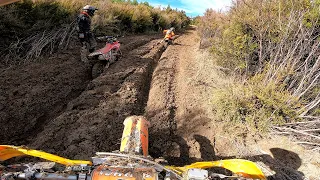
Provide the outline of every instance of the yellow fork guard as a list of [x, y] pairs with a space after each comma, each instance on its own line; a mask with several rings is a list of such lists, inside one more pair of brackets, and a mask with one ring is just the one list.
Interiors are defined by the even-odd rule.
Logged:
[[22, 156], [27, 155], [40, 158], [54, 162], [68, 166], [79, 165], [92, 165], [92, 162], [90, 161], [76, 160], [72, 160], [64, 158], [59, 156], [44, 152], [36, 150], [31, 149], [27, 149], [23, 147], [12, 146], [8, 145], [0, 145], [0, 161], [4, 161], [14, 157]]
[[239, 159], [230, 159], [228, 160], [213, 161], [207, 162], [199, 162], [189, 165], [182, 167], [167, 166], [167, 168], [172, 170], [181, 175], [189, 169], [196, 168], [202, 169], [206, 169], [215, 167], [219, 167], [227, 169], [238, 175], [242, 177], [256, 179], [260, 179], [265, 180], [266, 178], [263, 173], [257, 165], [251, 161]]

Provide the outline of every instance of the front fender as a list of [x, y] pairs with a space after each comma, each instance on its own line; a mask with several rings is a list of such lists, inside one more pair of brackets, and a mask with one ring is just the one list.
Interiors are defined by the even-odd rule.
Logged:
[[88, 56], [91, 57], [102, 55], [103, 54], [99, 51], [95, 51], [95, 52], [89, 54]]

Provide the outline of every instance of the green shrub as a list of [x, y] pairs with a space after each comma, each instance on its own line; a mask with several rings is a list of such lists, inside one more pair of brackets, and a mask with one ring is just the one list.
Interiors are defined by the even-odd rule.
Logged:
[[288, 91], [284, 91], [279, 84], [271, 83], [264, 87], [260, 82], [262, 80], [256, 77], [245, 83], [235, 83], [231, 85], [215, 91], [212, 103], [214, 105], [216, 113], [216, 118], [233, 126], [241, 126], [249, 128], [251, 131], [263, 133], [267, 132], [272, 125], [277, 125], [288, 122], [291, 122], [299, 119], [296, 111], [301, 105], [298, 100], [291, 95]]
[[319, 86], [320, 82], [319, 67], [320, 61], [319, 57], [320, 11], [320, 0], [299, 0], [295, 1], [279, 0], [264, 1], [252, 0], [239, 0], [232, 5], [229, 11], [224, 13], [207, 10], [204, 16], [197, 19], [199, 33], [203, 40], [210, 42], [210, 50], [216, 58], [217, 65], [227, 68], [237, 75], [236, 79], [245, 79], [246, 84], [236, 83], [224, 91], [215, 91], [214, 103], [219, 119], [234, 122], [248, 124], [252, 127], [256, 127], [260, 131], [266, 131], [271, 124], [279, 124], [294, 121], [306, 115], [319, 116], [320, 106]]

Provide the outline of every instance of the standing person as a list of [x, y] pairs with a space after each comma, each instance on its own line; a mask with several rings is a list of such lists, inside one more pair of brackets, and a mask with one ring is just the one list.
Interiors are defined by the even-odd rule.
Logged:
[[88, 62], [88, 57], [87, 59], [88, 51], [88, 49], [90, 53], [94, 51], [97, 44], [93, 33], [91, 31], [91, 19], [94, 15], [95, 11], [98, 10], [98, 9], [90, 5], [87, 5], [83, 7], [82, 12], [78, 15], [77, 19], [78, 27], [78, 36], [82, 44], [81, 53], [81, 60], [84, 62]]

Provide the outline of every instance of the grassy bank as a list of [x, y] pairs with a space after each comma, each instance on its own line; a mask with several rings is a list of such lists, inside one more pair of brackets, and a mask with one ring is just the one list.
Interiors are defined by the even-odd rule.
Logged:
[[22, 63], [32, 61], [42, 54], [55, 52], [59, 49], [67, 49], [70, 40], [76, 40], [75, 34], [75, 20], [82, 7], [87, 4], [91, 4], [99, 9], [93, 19], [92, 29], [96, 35], [122, 35], [128, 33], [135, 33], [156, 32], [169, 27], [174, 26], [177, 30], [186, 27], [189, 23], [189, 19], [183, 11], [174, 10], [169, 7], [165, 8], [158, 8], [150, 6], [148, 3], [137, 3], [137, 1], [111, 0], [103, 0], [99, 1], [95, 0], [53, 0], [49, 1], [45, 0], [25, 0], [16, 3], [1, 7], [0, 20], [0, 38], [3, 40], [0, 46], [1, 58], [2, 56], [1, 64], [9, 64]]

